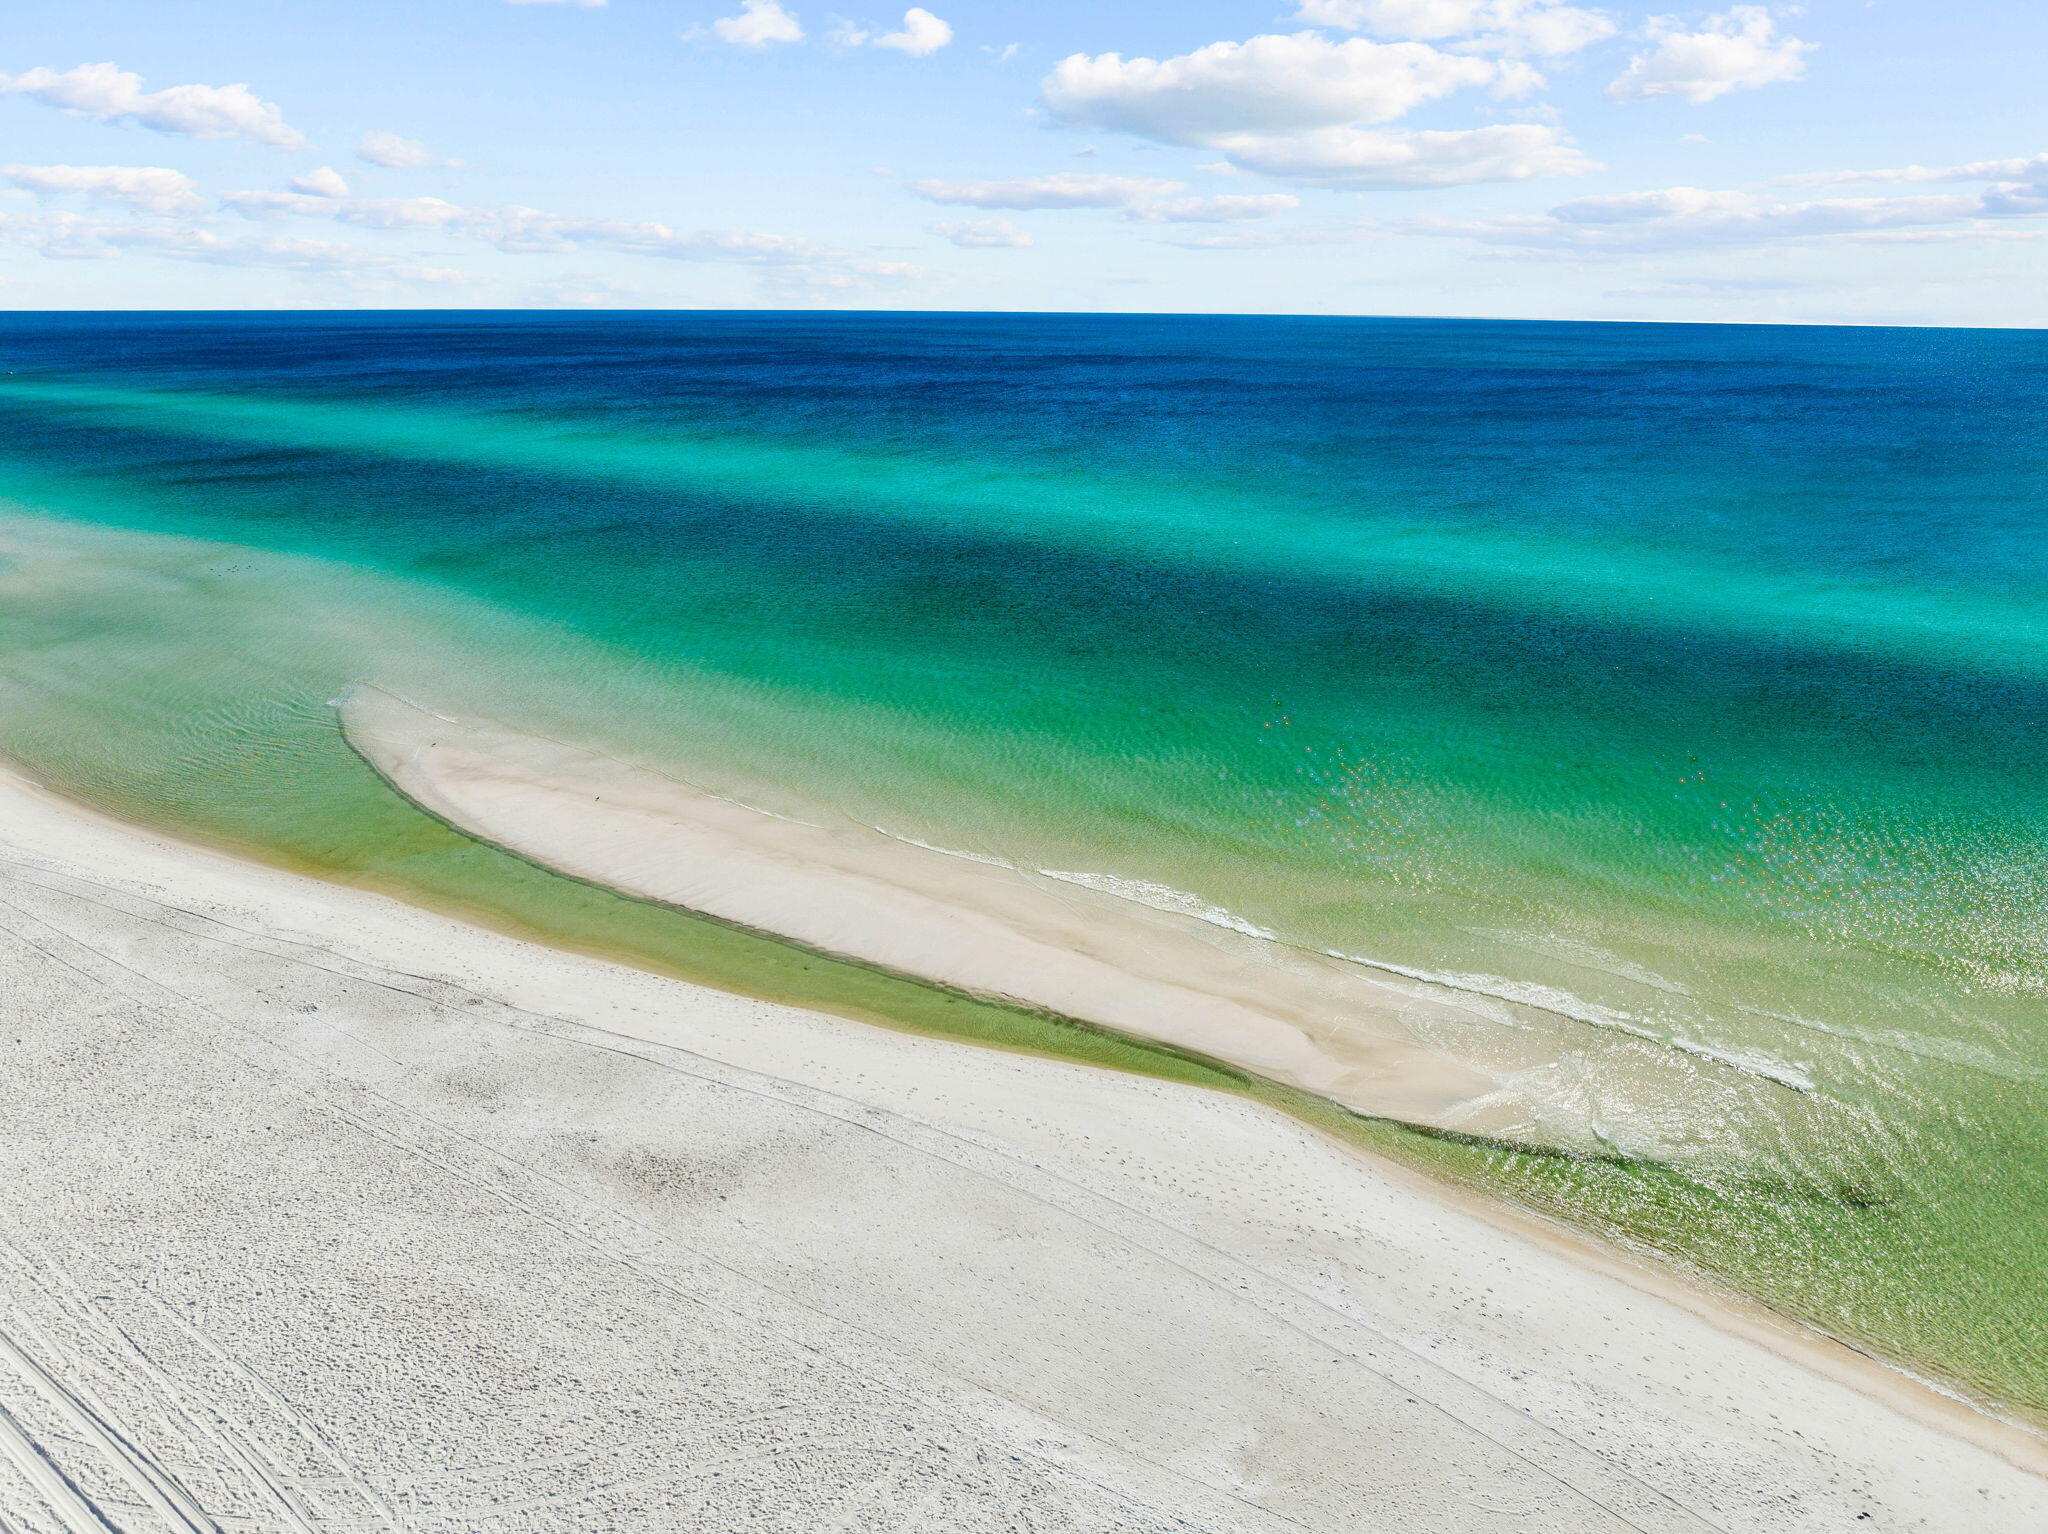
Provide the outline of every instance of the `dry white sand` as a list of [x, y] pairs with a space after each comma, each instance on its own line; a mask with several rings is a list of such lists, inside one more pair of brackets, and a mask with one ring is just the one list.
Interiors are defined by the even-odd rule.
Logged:
[[178, 1530], [1009, 1534], [1013, 1531], [1371, 1531], [1375, 1534], [1723, 1534], [1861, 1529], [2040, 1534], [2048, 1491], [1986, 1422], [1977, 1443], [1944, 1428], [1941, 1402], [1878, 1371], [1842, 1378], [1709, 1320], [1705, 1311], [1472, 1214], [1259, 1105], [1190, 1088], [905, 1035], [718, 993], [523, 943], [411, 907], [163, 840], [0, 780], [0, 1297], [0, 1525], [19, 1534]]

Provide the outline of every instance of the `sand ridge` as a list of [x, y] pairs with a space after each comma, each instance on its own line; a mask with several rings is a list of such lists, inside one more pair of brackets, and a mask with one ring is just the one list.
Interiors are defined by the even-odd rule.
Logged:
[[1271, 935], [1120, 897], [1109, 880], [1016, 867], [907, 840], [819, 806], [798, 817], [765, 811], [603, 752], [490, 720], [439, 712], [365, 683], [341, 701], [343, 729], [358, 753], [406, 797], [457, 829], [549, 868], [631, 895], [709, 915], [833, 954], [1177, 1046], [1382, 1118], [1572, 1152], [1723, 1165], [1827, 1147], [1838, 1153], [1845, 1107], [1701, 1053], [1279, 942]]

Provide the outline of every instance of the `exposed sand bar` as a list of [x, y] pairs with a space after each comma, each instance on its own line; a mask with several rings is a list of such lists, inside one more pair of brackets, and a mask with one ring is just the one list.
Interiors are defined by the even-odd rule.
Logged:
[[1759, 1072], [1670, 1045], [1287, 945], [1261, 933], [1122, 897], [1111, 888], [943, 851], [819, 809], [799, 818], [764, 811], [606, 754], [492, 721], [449, 716], [364, 684], [341, 707], [350, 743], [401, 792], [451, 825], [545, 866], [629, 894], [696, 911], [837, 955], [1184, 1048], [1380, 1117], [1586, 1153], [1619, 1150], [1660, 1159], [1738, 1162], [1771, 1152], [1780, 1166], [1823, 1142], [1836, 1106]]
[[1403, 1534], [1792, 1534], [1844, 1528], [2034, 1534], [2048, 1521], [2048, 1485], [2014, 1463], [2026, 1442], [1815, 1340], [1812, 1368], [1634, 1280], [1492, 1225], [1259, 1104], [1198, 1089], [880, 1030], [543, 949], [388, 900], [173, 844], [0, 779], [0, 1237], [0, 1524], [19, 1531], [404, 1530], [420, 1534], [874, 1534], [1321, 1530]]

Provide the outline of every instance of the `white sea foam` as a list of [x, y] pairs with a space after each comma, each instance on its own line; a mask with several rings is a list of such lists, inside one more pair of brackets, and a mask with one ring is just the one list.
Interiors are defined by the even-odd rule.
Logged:
[[1799, 1068], [1761, 1052], [1717, 1046], [1661, 1031], [1641, 1018], [1593, 1003], [1551, 986], [1483, 974], [1430, 971], [1332, 949], [1320, 949], [1326, 956], [1426, 983], [1529, 1007], [1591, 1026], [1621, 1032], [1767, 1079], [1802, 1093], [1817, 1092], [1817, 1083]]
[[1248, 921], [1223, 907], [1214, 905], [1189, 892], [1148, 881], [1090, 872], [1037, 869], [1037, 873], [1046, 877], [1099, 891], [1162, 911], [1186, 916], [1265, 941], [1276, 942], [1284, 941], [1271, 930]]
[[1798, 1028], [1876, 1048], [1905, 1054], [1924, 1060], [1939, 1060], [2011, 1082], [2048, 1083], [2048, 1073], [2028, 1066], [2010, 1057], [1963, 1041], [1917, 1034], [1898, 1029], [1868, 1030], [1737, 1003], [1739, 1010]]
[[1264, 941], [1284, 942], [1274, 931], [1249, 921], [1190, 892], [1155, 882], [1095, 872], [1034, 868], [1010, 860], [932, 843], [907, 834], [878, 826], [873, 828], [891, 839], [954, 858], [1039, 876], [1095, 890], [1164, 912], [1185, 916]]
[[1475, 935], [1522, 947], [1573, 967], [1589, 969], [1669, 994], [1689, 998], [1694, 994], [1690, 988], [1598, 946], [1557, 934], [1505, 928], [1466, 928]]
[[[1818, 1090], [1814, 1079], [1797, 1067], [1759, 1051], [1717, 1046], [1660, 1031], [1646, 1021], [1553, 987], [1491, 975], [1434, 971], [1320, 947], [1322, 955], [1433, 986], [1528, 1007], [1590, 1026], [1613, 1030], [1688, 1053], [1807, 1094]], [[1039, 869], [1041, 874], [1170, 912], [1182, 914], [1265, 941], [1287, 943], [1276, 933], [1187, 891], [1155, 883], [1105, 874]], [[1683, 989], [1666, 983], [1662, 987], [1684, 995]], [[1648, 971], [1628, 977], [1649, 980]]]
[[[1316, 948], [1324, 956], [1435, 987], [1527, 1007], [1589, 1026], [1620, 1032], [1729, 1067], [1803, 1093], [1817, 1092], [1818, 1085], [1806, 1071], [1761, 1051], [1719, 1046], [1662, 1031], [1644, 1020], [1550, 986], [1492, 975], [1427, 970], [1329, 948]], [[1040, 868], [1034, 871], [1045, 877], [1081, 886], [1169, 913], [1186, 916], [1263, 941], [1298, 947], [1273, 931], [1193, 893], [1155, 882], [1101, 873]], [[883, 833], [932, 851], [988, 865], [1018, 869], [1022, 866], [997, 858], [941, 847], [896, 832]], [[1679, 995], [1689, 994], [1683, 987], [1631, 965], [1607, 971]], [[1557, 942], [1590, 954], [1582, 945]], [[1618, 967], [1624, 962], [1602, 955]]]
[[1014, 869], [1018, 866], [1000, 858], [937, 845], [906, 834], [889, 830], [875, 825], [874, 830], [891, 839], [926, 850], [986, 866]]

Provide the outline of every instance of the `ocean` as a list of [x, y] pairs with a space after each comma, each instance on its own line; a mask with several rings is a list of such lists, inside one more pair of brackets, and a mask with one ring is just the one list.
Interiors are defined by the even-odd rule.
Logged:
[[[2048, 1420], [2048, 437], [2048, 335], [2020, 332], [1237, 317], [763, 313], [17, 314], [0, 319], [0, 752], [43, 782], [140, 821], [556, 942], [864, 1019], [1254, 1092], [1386, 1154], [1671, 1261], [1993, 1407]], [[1345, 1114], [1198, 1058], [852, 964], [553, 874], [456, 831], [399, 796], [343, 739], [336, 703], [362, 681], [618, 755], [769, 808], [832, 815], [1456, 992], [1486, 1027], [1538, 1013], [1584, 1031], [1586, 1060], [1613, 1036], [1769, 1080], [1831, 1108], [1828, 1137], [1719, 1118], [1716, 1096], [1680, 1094], [1658, 1113], [1740, 1146], [1718, 1164], [1679, 1164], [1639, 1150], [1617, 1103], [1608, 1155], [1564, 1155]], [[1598, 1071], [1558, 1077], [1601, 1113]]]

